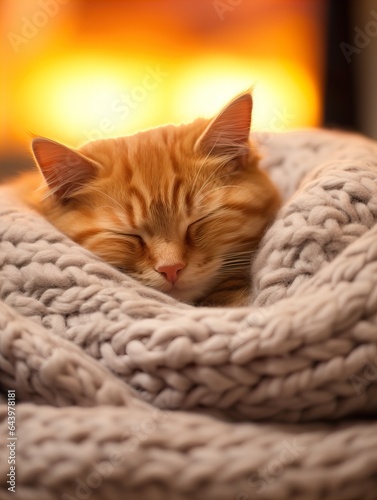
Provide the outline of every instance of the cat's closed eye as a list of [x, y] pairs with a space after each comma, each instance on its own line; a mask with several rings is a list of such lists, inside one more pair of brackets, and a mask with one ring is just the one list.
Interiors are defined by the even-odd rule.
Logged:
[[112, 234], [123, 237], [131, 239], [139, 243], [144, 243], [144, 242], [143, 238], [139, 235], [130, 233], [125, 233], [116, 231], [112, 231]]

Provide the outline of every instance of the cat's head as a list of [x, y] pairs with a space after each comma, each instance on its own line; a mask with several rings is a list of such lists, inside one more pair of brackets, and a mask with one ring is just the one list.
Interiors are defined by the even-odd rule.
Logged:
[[185, 301], [197, 301], [228, 276], [243, 275], [248, 272], [250, 257], [261, 234], [278, 207], [279, 197], [268, 176], [258, 168], [258, 157], [249, 139], [252, 105], [251, 93], [244, 93], [233, 100], [212, 120], [199, 119], [191, 123], [178, 126], [168, 125], [120, 138], [97, 140], [74, 150], [53, 141], [41, 138], [34, 139], [32, 147], [36, 162], [45, 181], [43, 210], [48, 219], [70, 237], [102, 258], [143, 283]]

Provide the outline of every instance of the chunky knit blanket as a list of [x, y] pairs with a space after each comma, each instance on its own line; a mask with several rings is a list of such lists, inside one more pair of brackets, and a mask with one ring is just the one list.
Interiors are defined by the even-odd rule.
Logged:
[[248, 308], [196, 308], [179, 302], [129, 279], [65, 237], [38, 215], [20, 204], [4, 186], [0, 191], [0, 437], [0, 498], [26, 500], [189, 500], [277, 500], [376, 499], [377, 484], [377, 143], [359, 136], [327, 131], [305, 131], [282, 134], [255, 135], [264, 156], [263, 165], [279, 186], [286, 200], [276, 219], [266, 233], [252, 265], [253, 287]]

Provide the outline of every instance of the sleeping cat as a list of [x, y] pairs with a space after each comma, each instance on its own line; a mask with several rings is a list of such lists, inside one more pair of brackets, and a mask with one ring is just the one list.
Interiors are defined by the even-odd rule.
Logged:
[[178, 126], [166, 125], [125, 137], [92, 141], [77, 149], [72, 149], [48, 139], [36, 138], [31, 144], [38, 171], [24, 174], [13, 181], [12, 185], [22, 199], [68, 236], [120, 270], [143, 283], [183, 301], [204, 305], [244, 305], [247, 300], [250, 279], [249, 272], [251, 257], [266, 227], [270, 223], [280, 204], [279, 194], [268, 175], [258, 168], [258, 155], [249, 139], [252, 105], [252, 96], [248, 91], [235, 98], [212, 120], [198, 119], [191, 123]]

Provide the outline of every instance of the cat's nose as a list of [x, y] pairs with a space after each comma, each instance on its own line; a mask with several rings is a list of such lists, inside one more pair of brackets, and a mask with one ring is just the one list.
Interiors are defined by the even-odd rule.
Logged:
[[163, 275], [164, 275], [165, 279], [173, 284], [177, 281], [178, 277], [178, 272], [187, 266], [185, 264], [180, 262], [172, 265], [161, 265], [157, 267], [156, 268], [157, 271]]

